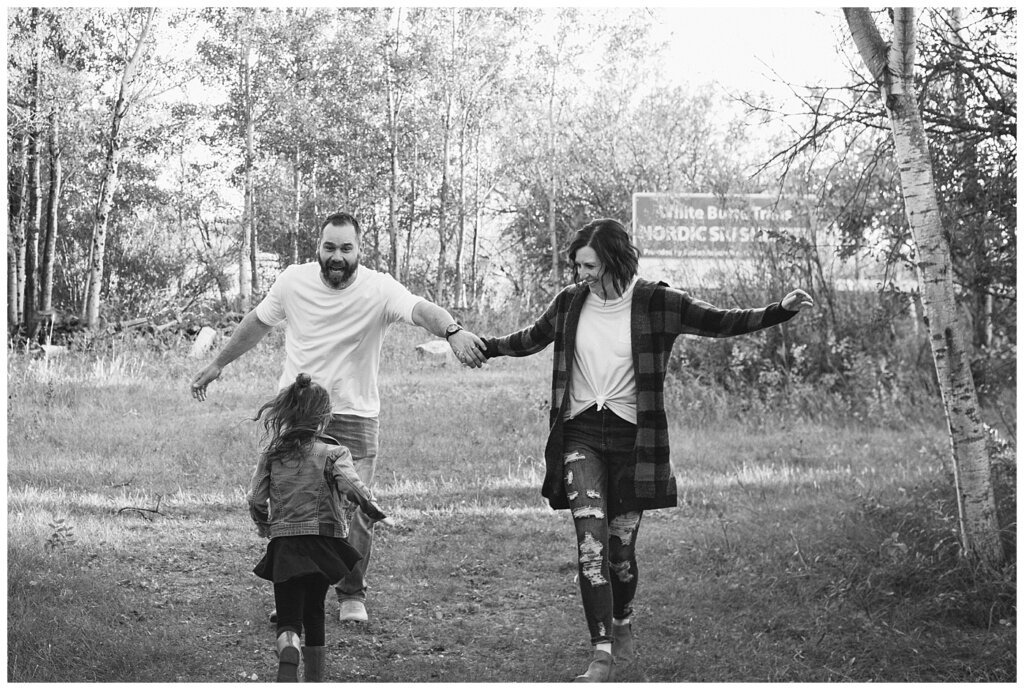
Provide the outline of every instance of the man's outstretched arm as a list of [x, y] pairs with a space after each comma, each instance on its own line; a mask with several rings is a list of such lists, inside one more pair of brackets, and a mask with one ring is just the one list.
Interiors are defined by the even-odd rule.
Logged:
[[[412, 319], [414, 323], [436, 336], [445, 338], [445, 329], [456, 321], [445, 309], [427, 300], [422, 300], [413, 308]], [[484, 354], [485, 346], [482, 340], [474, 334], [465, 330], [460, 330], [447, 339], [449, 344], [459, 361], [468, 366], [475, 368], [480, 367], [486, 360]]]
[[224, 367], [254, 347], [273, 328], [259, 320], [253, 309], [241, 321], [229, 340], [212, 362], [196, 375], [191, 383], [192, 396], [199, 401], [204, 401], [206, 397], [206, 389], [208, 384], [219, 377]]

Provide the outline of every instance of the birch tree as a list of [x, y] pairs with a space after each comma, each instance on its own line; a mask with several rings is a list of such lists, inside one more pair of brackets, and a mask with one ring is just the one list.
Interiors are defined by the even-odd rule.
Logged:
[[49, 37], [47, 41], [49, 58], [52, 63], [49, 69], [49, 82], [47, 90], [49, 141], [49, 176], [47, 196], [45, 233], [42, 237], [42, 262], [40, 266], [39, 293], [39, 311], [45, 313], [52, 312], [61, 199], [64, 179], [64, 162], [67, 145], [63, 133], [66, 118], [72, 120], [67, 113], [80, 106], [80, 94], [86, 91], [78, 72], [87, 49], [82, 37], [90, 15], [86, 12], [56, 12], [51, 10], [47, 16]]
[[402, 7], [396, 7], [391, 10], [392, 14], [389, 24], [388, 38], [382, 47], [382, 54], [385, 71], [384, 86], [387, 105], [388, 162], [389, 167], [388, 182], [388, 231], [390, 242], [390, 250], [388, 258], [388, 266], [390, 274], [401, 281], [398, 234], [398, 217], [399, 195], [398, 187], [399, 171], [398, 163], [399, 151], [399, 124], [406, 95], [400, 80], [401, 63], [400, 59], [401, 19]]
[[52, 294], [53, 290], [56, 242], [58, 232], [60, 192], [62, 181], [62, 151], [63, 145], [60, 134], [60, 109], [55, 107], [50, 112], [49, 118], [50, 122], [49, 144], [50, 156], [46, 230], [44, 238], [40, 280], [39, 312], [48, 312], [52, 310]]
[[238, 34], [239, 56], [238, 69], [241, 94], [241, 114], [244, 133], [244, 185], [243, 194], [244, 204], [239, 261], [239, 308], [243, 311], [248, 308], [253, 291], [258, 290], [258, 272], [256, 268], [257, 242], [254, 219], [254, 190], [253, 169], [255, 157], [255, 125], [253, 79], [254, 63], [253, 38], [253, 21], [255, 10], [251, 8], [241, 8], [245, 19], [236, 25]]
[[451, 191], [450, 177], [451, 167], [450, 152], [454, 123], [454, 75], [455, 67], [454, 63], [458, 22], [457, 9], [449, 8], [448, 13], [450, 39], [448, 49], [442, 56], [440, 64], [442, 72], [441, 79], [440, 103], [441, 113], [440, 119], [441, 129], [441, 178], [439, 190], [438, 236], [439, 240], [438, 262], [434, 293], [434, 301], [443, 302], [444, 296], [447, 245], [450, 235], [447, 225], [449, 202]]
[[574, 56], [567, 52], [566, 44], [568, 29], [572, 24], [573, 17], [560, 14], [557, 33], [548, 55], [547, 68], [548, 90], [546, 94], [547, 155], [548, 169], [547, 173], [548, 197], [547, 220], [551, 262], [551, 290], [554, 295], [562, 286], [562, 276], [556, 206], [559, 190], [559, 137], [561, 126], [561, 115], [564, 102], [556, 95], [562, 90], [558, 87], [560, 79], [564, 78], [562, 73], [565, 61], [571, 61]]
[[104, 166], [93, 225], [89, 282], [84, 320], [89, 328], [95, 328], [98, 324], [108, 220], [118, 179], [118, 170], [121, 154], [121, 129], [126, 115], [134, 100], [134, 95], [131, 88], [147, 46], [148, 36], [157, 8], [147, 8], [138, 37], [121, 73], [109, 131], [106, 143]]
[[28, 185], [28, 136], [26, 132], [16, 141], [17, 156], [11, 156], [17, 161], [16, 168], [18, 172], [8, 190], [10, 211], [8, 215], [9, 230], [7, 252], [8, 263], [7, 298], [8, 328], [11, 333], [22, 323], [23, 309], [25, 250], [25, 202]]
[[843, 8], [856, 47], [876, 83], [891, 126], [905, 208], [916, 251], [916, 270], [929, 331], [929, 340], [942, 397], [951, 443], [953, 474], [958, 504], [962, 553], [986, 567], [995, 568], [1004, 563], [1005, 555], [999, 533], [987, 440], [965, 346], [964, 330], [956, 309], [948, 234], [938, 203], [929, 148], [921, 116], [913, 75], [916, 45], [916, 21], [914, 8], [890, 9], [893, 30], [891, 43], [884, 40], [871, 13], [865, 8]]
[[[511, 43], [516, 40], [518, 29], [515, 12], [497, 12], [465, 9], [461, 11], [460, 36], [457, 61], [458, 69], [455, 99], [458, 110], [458, 175], [456, 251], [454, 281], [454, 303], [459, 308], [465, 308], [467, 304], [464, 252], [467, 240], [467, 217], [469, 213], [466, 185], [471, 151], [476, 161], [476, 185], [472, 191], [474, 209], [479, 207], [479, 182], [480, 170], [478, 154], [480, 131], [489, 124], [484, 121], [495, 107], [495, 94], [506, 86], [502, 79]], [[470, 274], [471, 286], [475, 282], [478, 245], [478, 223], [470, 243]], [[471, 291], [475, 299], [475, 286]]]
[[39, 242], [42, 219], [42, 200], [43, 194], [41, 185], [42, 145], [43, 134], [42, 127], [42, 53], [43, 49], [42, 30], [42, 10], [33, 7], [31, 14], [31, 27], [33, 34], [33, 58], [29, 81], [30, 93], [28, 143], [28, 184], [27, 189], [28, 201], [25, 225], [25, 235], [23, 309], [24, 320], [29, 330], [33, 330], [38, 294], [39, 264]]
[[601, 18], [593, 19], [576, 8], [545, 8], [534, 21], [543, 27], [537, 34], [538, 42], [530, 55], [524, 55], [524, 67], [531, 80], [517, 90], [524, 103], [513, 118], [520, 120], [523, 130], [515, 133], [523, 145], [513, 142], [513, 150], [529, 150], [530, 145], [537, 152], [527, 173], [544, 197], [544, 209], [532, 223], [544, 222], [550, 292], [554, 295], [562, 286], [561, 233], [562, 203], [570, 156], [568, 151], [567, 128], [575, 113], [574, 106], [579, 103], [583, 72], [580, 57], [585, 54]]

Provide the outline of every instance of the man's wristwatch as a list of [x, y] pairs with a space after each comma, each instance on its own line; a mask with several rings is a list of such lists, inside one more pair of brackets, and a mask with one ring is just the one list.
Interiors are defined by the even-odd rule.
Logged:
[[453, 323], [446, 327], [444, 334], [445, 339], [447, 340], [453, 335], [463, 329], [461, 325], [457, 323]]

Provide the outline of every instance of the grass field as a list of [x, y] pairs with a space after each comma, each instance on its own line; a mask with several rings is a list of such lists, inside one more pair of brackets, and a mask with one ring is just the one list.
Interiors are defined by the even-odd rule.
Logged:
[[[679, 507], [647, 513], [639, 538], [640, 584], [634, 621], [639, 657], [616, 671], [620, 681], [1015, 681], [1016, 677], [1015, 566], [985, 579], [958, 563], [943, 422], [877, 428], [836, 420], [826, 423], [752, 416], [707, 421], [672, 410], [673, 459], [681, 493]], [[257, 430], [249, 419], [276, 384], [281, 356], [276, 333], [211, 384], [207, 403], [191, 400], [187, 382], [202, 364], [178, 352], [146, 353], [132, 348], [47, 362], [12, 353], [8, 362], [8, 681], [268, 681], [274, 672], [271, 587], [250, 572], [265, 545], [251, 526], [242, 497], [256, 458]], [[337, 681], [546, 682], [567, 680], [584, 669], [590, 653], [575, 577], [575, 545], [568, 513], [551, 511], [539, 494], [547, 411], [550, 353], [520, 360], [498, 359], [480, 371], [418, 363], [410, 351], [423, 332], [401, 326], [389, 338], [382, 377], [381, 456], [375, 488], [381, 503], [401, 520], [398, 528], [379, 528], [370, 575], [369, 624], [356, 627], [328, 619], [328, 679]]]

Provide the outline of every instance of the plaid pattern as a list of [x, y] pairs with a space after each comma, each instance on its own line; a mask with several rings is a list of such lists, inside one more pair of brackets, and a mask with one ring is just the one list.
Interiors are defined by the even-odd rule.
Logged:
[[[627, 510], [662, 508], [676, 505], [676, 486], [671, 464], [667, 421], [663, 392], [668, 361], [676, 338], [684, 334], [712, 337], [736, 336], [776, 325], [791, 318], [797, 313], [783, 309], [779, 303], [756, 309], [720, 309], [661, 283], [638, 279], [632, 297], [631, 332], [634, 371], [637, 387], [637, 434], [632, 475], [619, 490]], [[589, 290], [587, 286], [573, 285], [562, 290], [539, 319], [531, 326], [501, 338], [484, 338], [488, 358], [499, 356], [528, 356], [554, 344], [549, 436], [545, 448], [546, 473], [541, 492], [554, 509], [567, 509], [568, 503], [562, 481], [562, 426], [575, 350], [575, 337], [581, 311]]]

